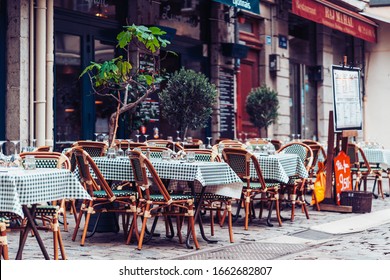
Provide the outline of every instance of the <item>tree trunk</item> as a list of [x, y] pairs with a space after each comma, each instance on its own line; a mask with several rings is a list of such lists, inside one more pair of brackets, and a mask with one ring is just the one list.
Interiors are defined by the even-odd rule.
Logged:
[[117, 111], [111, 114], [109, 121], [109, 141], [111, 146], [116, 137], [116, 134], [118, 126], [119, 116], [124, 113], [129, 111], [145, 100], [151, 93], [155, 91], [155, 88], [152, 89], [147, 91], [144, 95], [134, 102], [132, 103], [126, 103], [122, 104], [122, 108], [120, 102], [118, 102], [118, 107]]

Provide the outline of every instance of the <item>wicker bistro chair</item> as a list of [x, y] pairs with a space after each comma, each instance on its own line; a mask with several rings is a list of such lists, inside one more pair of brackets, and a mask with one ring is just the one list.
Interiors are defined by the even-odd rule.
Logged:
[[157, 159], [161, 159], [163, 151], [167, 151], [172, 152], [172, 150], [166, 147], [162, 147], [146, 146], [141, 146], [143, 147], [138, 147], [144, 155], [149, 156], [151, 160], [152, 159], [154, 158]]
[[283, 145], [282, 141], [277, 139], [271, 139], [270, 141], [274, 146], [276, 150], [279, 150]]
[[[92, 199], [83, 201], [81, 208], [78, 214], [76, 223], [72, 238], [73, 241], [75, 241], [81, 222], [82, 217], [85, 216], [84, 226], [81, 238], [80, 245], [84, 246], [89, 223], [92, 214], [111, 213], [122, 214], [122, 224], [125, 235], [127, 234], [130, 218], [136, 219], [136, 205], [137, 193], [131, 190], [111, 190], [108, 184], [90, 155], [80, 147], [76, 147], [73, 152], [75, 157], [80, 177], [80, 181], [90, 195]], [[99, 215], [96, 222], [99, 220]]]
[[[64, 223], [64, 230], [67, 231], [68, 229], [67, 225], [67, 221], [65, 209], [65, 198], [58, 203], [56, 200], [50, 205], [40, 205], [36, 206], [34, 213], [35, 214], [34, 219], [43, 221], [41, 226], [40, 224], [37, 228], [45, 231], [49, 230], [53, 232], [54, 252], [54, 259], [58, 259], [59, 255], [58, 246], [61, 252], [62, 259], [66, 259], [65, 251], [58, 220], [59, 215], [63, 215]], [[56, 152], [25, 152], [20, 154], [20, 157], [23, 163], [26, 156], [30, 155], [35, 156], [36, 168], [60, 168], [70, 169], [70, 163], [68, 158], [63, 154]]]
[[184, 148], [180, 143], [162, 139], [149, 139], [151, 140], [147, 140], [146, 142], [148, 146], [161, 147], [165, 147], [177, 152], [183, 150]]
[[318, 163], [321, 162], [325, 164], [327, 156], [325, 150], [321, 144], [313, 140], [302, 140], [301, 142], [308, 145], [312, 150], [313, 154], [313, 161], [309, 171], [308, 172], [308, 179], [306, 185], [307, 191], [312, 191], [317, 211], [320, 211], [320, 207], [314, 192], [313, 193], [314, 188], [314, 184], [318, 170]]
[[[249, 223], [249, 219], [252, 218], [251, 215], [255, 216], [254, 211], [250, 211], [254, 208], [254, 201], [260, 201], [261, 208], [260, 211], [260, 219], [263, 207], [263, 202], [269, 202], [269, 210], [267, 220], [267, 225], [272, 226], [270, 222], [272, 211], [275, 203], [276, 215], [280, 227], [282, 224], [279, 207], [279, 191], [280, 187], [279, 183], [266, 183], [262, 174], [261, 168], [257, 158], [250, 152], [241, 148], [225, 148], [222, 152], [223, 160], [229, 164], [229, 165], [244, 182], [243, 192], [242, 197], [237, 209], [236, 217], [238, 217], [242, 202], [244, 205], [245, 215], [244, 227], [247, 231]], [[251, 176], [250, 167], [252, 163], [255, 169], [257, 178]]]
[[[214, 210], [216, 213], [218, 218], [219, 224], [222, 228], [226, 215], [228, 218], [228, 224], [229, 238], [231, 243], [235, 242], [233, 236], [232, 217], [232, 205], [232, 198], [227, 196], [219, 195], [211, 193], [204, 193], [202, 205], [200, 205], [201, 209], [205, 211], [210, 211], [210, 215], [211, 223], [210, 225], [211, 229], [211, 236], [214, 236], [214, 223], [215, 225], [214, 216]], [[222, 160], [220, 156], [212, 150], [206, 149], [200, 149], [194, 148], [192, 149], [184, 149], [183, 151], [184, 153], [193, 152], [195, 153], [195, 161], [214, 162], [221, 162]], [[196, 198], [199, 199], [199, 197]]]
[[36, 148], [35, 147], [34, 151], [39, 152], [48, 152], [52, 149], [51, 148], [50, 146], [40, 146]]
[[[364, 185], [364, 191], [367, 191], [367, 181], [368, 177], [373, 176], [375, 181], [372, 192], [376, 199], [379, 194], [384, 200], [384, 193], [382, 187], [382, 175], [383, 169], [379, 166], [375, 164], [370, 164], [367, 159], [364, 152], [361, 147], [354, 143], [347, 143], [347, 154], [350, 158], [351, 170], [351, 181], [352, 183], [355, 176], [355, 185], [354, 190], [360, 190], [361, 185], [362, 181]], [[378, 195], [374, 193], [376, 183], [378, 186]]]
[[99, 157], [105, 155], [105, 154], [107, 150], [108, 146], [106, 143], [102, 142], [92, 141], [85, 140], [81, 140], [76, 142], [71, 146], [74, 147], [82, 147], [84, 151], [85, 151], [92, 157]]
[[[283, 196], [281, 202], [287, 203], [291, 203], [291, 221], [293, 221], [295, 217], [295, 208], [296, 204], [299, 204], [305, 214], [307, 219], [309, 219], [309, 215], [307, 207], [305, 198], [306, 190], [307, 178], [302, 178], [297, 175], [293, 175], [295, 176], [290, 176], [289, 182], [285, 184], [282, 184], [281, 193]], [[300, 158], [306, 169], [309, 174], [312, 167], [313, 161], [313, 152], [311, 148], [307, 145], [301, 142], [291, 142], [281, 147], [277, 152], [282, 153], [296, 154]]]
[[200, 139], [194, 138], [189, 142], [185, 142], [181, 145], [185, 148], [183, 149], [198, 149], [201, 147], [199, 146], [203, 144], [203, 141]]
[[[163, 183], [149, 159], [139, 151], [132, 151], [129, 157], [130, 159], [135, 181], [138, 191], [139, 199], [137, 215], [142, 218], [142, 225], [138, 241], [137, 249], [141, 251], [144, 241], [145, 235], [147, 231], [147, 223], [150, 218], [155, 217], [152, 227], [148, 233], [150, 238], [152, 237], [159, 217], [162, 216], [169, 220], [172, 216], [177, 218], [177, 233], [181, 244], [183, 240], [181, 233], [182, 222], [184, 217], [188, 217], [188, 234], [192, 234], [194, 242], [196, 248], [199, 249], [199, 244], [196, 236], [194, 218], [194, 196], [186, 194], [169, 194]], [[130, 228], [126, 244], [130, 244], [133, 233], [138, 233], [136, 220], [134, 220]], [[150, 187], [149, 177], [153, 182], [155, 187]], [[148, 170], [150, 175], [146, 175]]]

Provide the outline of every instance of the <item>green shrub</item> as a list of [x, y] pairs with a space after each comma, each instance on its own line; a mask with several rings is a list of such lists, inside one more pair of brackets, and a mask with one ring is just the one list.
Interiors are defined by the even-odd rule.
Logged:
[[259, 132], [264, 127], [266, 131], [269, 126], [275, 122], [278, 116], [278, 112], [279, 106], [278, 96], [277, 92], [264, 85], [257, 88], [253, 88], [247, 97], [246, 104], [246, 110], [250, 118], [250, 120], [255, 126], [259, 128]]
[[159, 95], [162, 115], [170, 124], [180, 131], [181, 136], [185, 137], [188, 129], [196, 129], [205, 127], [212, 113], [212, 107], [216, 101], [217, 91], [215, 85], [211, 84], [208, 79], [204, 74], [196, 72], [192, 70], [187, 70], [182, 68], [182, 69], [172, 74], [168, 80], [166, 88], [162, 90]]

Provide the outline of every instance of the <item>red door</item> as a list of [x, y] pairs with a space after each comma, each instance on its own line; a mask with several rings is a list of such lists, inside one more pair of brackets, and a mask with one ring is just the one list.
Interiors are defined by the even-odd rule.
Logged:
[[[255, 49], [250, 49], [246, 58], [241, 60], [240, 71], [237, 75], [237, 134], [239, 139], [241, 133], [247, 133], [247, 138], [254, 137], [259, 137], [259, 131], [250, 121], [249, 116], [246, 111], [245, 107], [246, 99], [252, 88], [258, 87], [260, 86], [259, 71], [259, 51]], [[245, 135], [242, 135], [242, 139], [244, 139]]]

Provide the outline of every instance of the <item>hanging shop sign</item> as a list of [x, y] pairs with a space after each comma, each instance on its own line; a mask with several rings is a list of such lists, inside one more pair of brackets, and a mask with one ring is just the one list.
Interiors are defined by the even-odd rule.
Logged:
[[361, 39], [374, 43], [377, 41], [376, 34], [376, 29], [377, 25], [372, 21], [357, 13], [324, 0], [293, 0], [292, 5], [292, 12], [297, 15], [332, 28]]
[[235, 7], [239, 9], [244, 9], [256, 14], [260, 14], [259, 1], [257, 0], [215, 0], [213, 1], [219, 2], [226, 5]]

